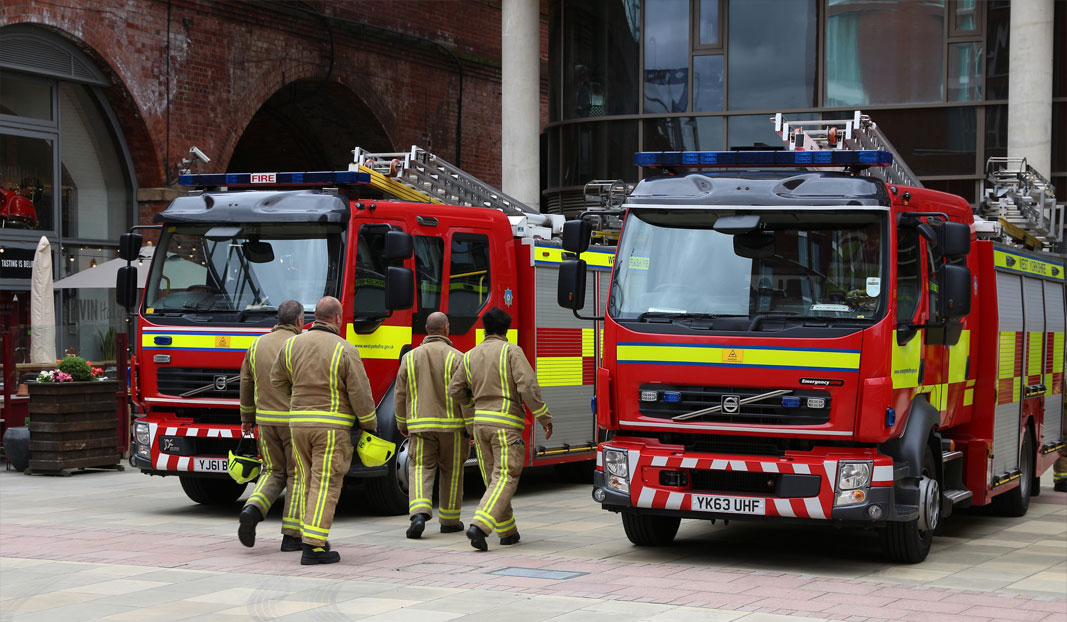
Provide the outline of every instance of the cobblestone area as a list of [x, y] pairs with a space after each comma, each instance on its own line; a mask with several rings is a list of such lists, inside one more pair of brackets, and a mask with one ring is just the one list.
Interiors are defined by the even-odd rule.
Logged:
[[[505, 550], [490, 537], [490, 553], [474, 553], [461, 534], [440, 535], [432, 522], [421, 541], [404, 539], [405, 517], [376, 517], [359, 506], [358, 491], [348, 495], [330, 538], [343, 561], [331, 566], [300, 567], [297, 553], [279, 553], [275, 512], [260, 526], [256, 548], [243, 548], [235, 538], [237, 507], [207, 508], [188, 503], [175, 482], [128, 472], [81, 473], [69, 478], [30, 477], [0, 471], [0, 620], [372, 620], [467, 621], [612, 620], [791, 621], [802, 620], [971, 622], [1009, 620], [1061, 622], [1067, 619], [1067, 495], [1053, 493], [1049, 482], [1023, 519], [1006, 519], [975, 511], [951, 518], [926, 563], [904, 566], [881, 561], [875, 536], [869, 532], [749, 523], [716, 524], [686, 520], [673, 547], [646, 550], [629, 545], [616, 518], [591, 502], [586, 485], [556, 483], [551, 472], [528, 472], [515, 505], [523, 542]], [[478, 491], [468, 491], [466, 515], [470, 513]]]

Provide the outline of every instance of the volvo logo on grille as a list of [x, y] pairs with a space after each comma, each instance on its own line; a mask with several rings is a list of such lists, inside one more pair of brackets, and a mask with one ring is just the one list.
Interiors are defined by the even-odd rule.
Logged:
[[740, 396], [736, 395], [723, 395], [721, 403], [722, 411], [729, 414], [734, 414], [739, 412], [740, 404]]
[[214, 388], [218, 391], [224, 391], [227, 389], [228, 381], [226, 375], [216, 375], [214, 378]]

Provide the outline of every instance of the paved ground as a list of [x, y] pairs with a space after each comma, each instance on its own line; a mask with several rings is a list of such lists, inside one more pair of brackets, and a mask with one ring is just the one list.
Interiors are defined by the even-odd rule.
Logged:
[[[276, 513], [260, 526], [257, 547], [247, 550], [236, 541], [238, 505], [225, 509], [199, 507], [186, 500], [175, 479], [152, 478], [130, 471], [79, 473], [66, 479], [0, 471], [0, 621], [133, 620], [311, 620], [532, 622], [537, 621], [626, 622], [632, 620], [685, 621], [795, 622], [799, 620], [974, 622], [1008, 620], [1061, 622], [1067, 620], [1067, 495], [1052, 492], [1049, 476], [1025, 519], [1007, 519], [976, 512], [951, 518], [926, 563], [894, 566], [881, 560], [874, 533], [748, 523], [684, 522], [674, 547], [644, 550], [628, 544], [617, 517], [600, 510], [590, 497], [588, 484], [560, 484], [551, 472], [526, 472], [515, 506], [523, 541], [516, 547], [500, 547], [491, 536], [489, 553], [475, 553], [461, 534], [440, 535], [432, 522], [421, 542], [403, 538], [406, 517], [376, 517], [359, 507], [358, 496], [350, 494], [335, 523], [331, 541], [343, 562], [329, 566], [300, 567], [297, 553], [279, 553]], [[469, 488], [464, 516], [470, 516], [479, 491]]]

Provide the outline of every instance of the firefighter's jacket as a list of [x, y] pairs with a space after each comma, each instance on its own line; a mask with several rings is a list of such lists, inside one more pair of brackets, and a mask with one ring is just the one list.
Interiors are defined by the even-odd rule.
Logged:
[[462, 368], [454, 374], [449, 386], [449, 392], [454, 399], [468, 405], [473, 398], [474, 421], [467, 420], [468, 424], [523, 430], [525, 426], [524, 401], [542, 425], [550, 423], [552, 419], [547, 406], [542, 400], [541, 391], [534, 372], [520, 347], [509, 343], [504, 336], [488, 335], [485, 340], [464, 355]]
[[431, 335], [424, 339], [420, 346], [408, 352], [401, 360], [396, 382], [394, 405], [398, 429], [405, 434], [427, 432], [451, 432], [465, 429], [463, 407], [468, 399], [461, 402], [453, 399], [448, 390], [452, 376], [461, 366], [463, 353], [454, 348], [447, 336]]
[[356, 422], [360, 428], [373, 431], [377, 428], [375, 407], [368, 379], [356, 347], [339, 336], [337, 326], [316, 320], [308, 332], [288, 339], [278, 354], [271, 371], [271, 383], [284, 395], [290, 395], [290, 427], [312, 427], [350, 429]]
[[273, 327], [272, 331], [257, 338], [248, 349], [240, 370], [240, 413], [242, 423], [256, 423], [262, 425], [289, 425], [289, 397], [273, 386], [270, 380], [271, 369], [278, 353], [288, 338], [301, 333], [300, 326], [278, 324]]

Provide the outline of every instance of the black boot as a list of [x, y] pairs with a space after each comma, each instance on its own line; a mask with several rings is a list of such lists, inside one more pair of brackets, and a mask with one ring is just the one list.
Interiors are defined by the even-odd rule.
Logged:
[[1060, 479], [1055, 479], [1053, 489], [1059, 492], [1067, 492], [1067, 478]]
[[339, 562], [340, 558], [339, 553], [329, 550], [324, 546], [316, 545], [312, 545], [305, 543], [303, 545], [303, 551], [300, 564], [303, 565], [328, 564]]
[[263, 521], [263, 516], [259, 509], [253, 505], [248, 505], [244, 507], [239, 516], [239, 527], [238, 534], [239, 540], [245, 547], [253, 547], [255, 542], [255, 537], [256, 523]]
[[[300, 537], [283, 534], [280, 550], [286, 552], [302, 551], [303, 547]], [[325, 548], [328, 550], [328, 544]]]
[[500, 538], [500, 545], [513, 545], [518, 543], [520, 539], [519, 533], [517, 531], [512, 534]]
[[486, 534], [479, 529], [476, 525], [472, 524], [466, 531], [466, 535], [470, 541], [472, 546], [476, 549], [483, 552], [488, 550], [488, 546], [486, 540]]
[[420, 539], [425, 527], [425, 522], [431, 518], [428, 514], [421, 513], [413, 516], [406, 532], [406, 537], [409, 539]]
[[440, 533], [451, 533], [460, 532], [464, 530], [464, 525], [462, 521], [455, 525], [440, 525]]

